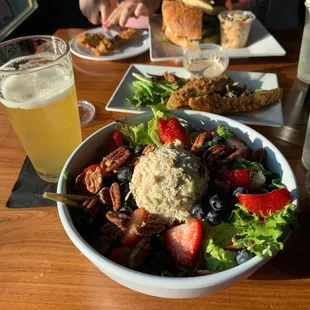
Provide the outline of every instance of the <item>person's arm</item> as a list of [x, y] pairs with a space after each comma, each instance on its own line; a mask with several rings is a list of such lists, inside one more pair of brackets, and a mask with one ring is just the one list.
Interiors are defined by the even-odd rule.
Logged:
[[133, 16], [137, 18], [141, 16], [149, 16], [156, 12], [161, 4], [161, 0], [126, 0], [121, 2], [117, 8], [113, 11], [106, 21], [103, 20], [103, 25], [108, 28], [119, 25], [123, 28], [125, 26], [129, 18], [129, 17]]

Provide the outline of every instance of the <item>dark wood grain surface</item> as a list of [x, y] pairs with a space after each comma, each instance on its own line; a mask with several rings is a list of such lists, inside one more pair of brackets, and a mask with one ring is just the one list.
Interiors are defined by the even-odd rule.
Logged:
[[[18, 175], [25, 156], [24, 151], [3, 111], [0, 106], [0, 309], [180, 309], [310, 309], [310, 224], [309, 197], [304, 187], [305, 171], [300, 161], [310, 107], [302, 103], [308, 85], [301, 83], [297, 78], [297, 64], [301, 40], [301, 29], [274, 33], [287, 52], [286, 57], [280, 57], [231, 60], [230, 70], [266, 72], [277, 73], [280, 86], [284, 88], [283, 108], [285, 124], [282, 128], [252, 126], [273, 142], [284, 154], [294, 171], [298, 182], [301, 212], [299, 216], [300, 227], [291, 236], [284, 250], [248, 279], [242, 281], [236, 286], [214, 296], [183, 300], [169, 300], [146, 296], [123, 287], [111, 280], [94, 267], [72, 244], [62, 227], [55, 207], [49, 207], [22, 209], [6, 209], [5, 204]], [[84, 138], [112, 120], [129, 114], [107, 112], [104, 107], [131, 63], [151, 64], [148, 52], [135, 58], [114, 62], [91, 62], [73, 56], [74, 67], [78, 98], [91, 101], [96, 107], [97, 113], [96, 118], [89, 128], [82, 129]], [[54, 34], [68, 41], [82, 29], [61, 29]], [[155, 65], [182, 66], [177, 62], [164, 62]]]

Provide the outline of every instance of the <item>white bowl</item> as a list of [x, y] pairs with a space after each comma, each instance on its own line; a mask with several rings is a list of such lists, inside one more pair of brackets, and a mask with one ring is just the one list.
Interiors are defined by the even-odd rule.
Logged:
[[[243, 264], [228, 270], [214, 274], [202, 276], [185, 278], [170, 278], [150, 275], [134, 271], [121, 266], [113, 262], [96, 251], [81, 237], [74, 226], [68, 208], [64, 205], [58, 202], [58, 210], [61, 221], [67, 234], [76, 247], [100, 270], [115, 281], [131, 289], [150, 295], [169, 298], [190, 298], [200, 296], [204, 296], [219, 292], [234, 285], [240, 280], [248, 277], [271, 258], [267, 257], [260, 258], [256, 257]], [[212, 114], [193, 111], [172, 111], [178, 116], [201, 128], [210, 129], [220, 125], [228, 126], [235, 134], [253, 148], [265, 147], [267, 151], [267, 165], [270, 170], [279, 173], [282, 177], [283, 182], [291, 193], [293, 198], [293, 203], [297, 204], [297, 187], [294, 175], [291, 168], [285, 158], [273, 144], [259, 133], [247, 126], [228, 118]], [[63, 169], [62, 174], [67, 171], [74, 175], [79, 174], [82, 169], [93, 161], [99, 154], [104, 155], [104, 140], [114, 131], [115, 123], [111, 123], [96, 132], [89, 137], [75, 150], [67, 161]], [[130, 124], [134, 124], [145, 123], [153, 117], [151, 112], [132, 116], [127, 119]], [[62, 176], [58, 184], [57, 193], [66, 193], [66, 183]]]

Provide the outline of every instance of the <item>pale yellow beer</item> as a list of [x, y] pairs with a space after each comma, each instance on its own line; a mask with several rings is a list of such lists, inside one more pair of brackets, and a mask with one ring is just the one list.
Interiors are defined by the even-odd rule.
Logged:
[[25, 150], [38, 174], [41, 178], [47, 181], [57, 181], [64, 164], [72, 152], [82, 141], [77, 99], [72, 69], [59, 65], [54, 65], [49, 67], [20, 74], [12, 74], [3, 78], [0, 84], [0, 88], [2, 95], [0, 99], [5, 108], [8, 117]]

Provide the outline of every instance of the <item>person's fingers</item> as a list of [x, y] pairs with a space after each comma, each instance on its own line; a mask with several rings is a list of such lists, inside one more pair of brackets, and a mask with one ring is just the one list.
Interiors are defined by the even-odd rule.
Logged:
[[96, 25], [100, 24], [101, 20], [100, 14], [99, 11], [95, 10], [91, 12], [88, 16], [89, 16], [88, 18], [91, 23], [95, 25]]
[[136, 8], [134, 12], [134, 14], [136, 17], [140, 17], [142, 15], [146, 15], [147, 17], [148, 13], [148, 10], [146, 6], [144, 5], [146, 4], [140, 3], [139, 3]]
[[121, 27], [125, 27], [126, 24], [128, 19], [132, 13], [132, 10], [128, 9], [129, 8], [124, 8], [121, 13], [119, 19], [119, 24]]
[[111, 10], [110, 1], [105, 1], [100, 5], [101, 21], [103, 25], [107, 20], [111, 13]]
[[119, 21], [121, 13], [121, 10], [117, 9], [115, 10], [114, 10], [107, 20], [105, 24], [106, 27], [109, 28], [113, 27], [114, 26], [118, 26]]

